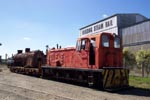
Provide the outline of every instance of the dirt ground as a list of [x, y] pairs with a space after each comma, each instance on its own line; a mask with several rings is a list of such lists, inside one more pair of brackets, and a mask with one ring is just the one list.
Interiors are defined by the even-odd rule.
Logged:
[[90, 88], [77, 85], [73, 84], [68, 84], [66, 83], [49, 80], [39, 78], [28, 76], [23, 75], [14, 73], [11, 73], [7, 67], [3, 65], [4, 66], [0, 65], [0, 100], [150, 100], [150, 90], [135, 88], [131, 88], [126, 90], [120, 91], [113, 93], [98, 90]]

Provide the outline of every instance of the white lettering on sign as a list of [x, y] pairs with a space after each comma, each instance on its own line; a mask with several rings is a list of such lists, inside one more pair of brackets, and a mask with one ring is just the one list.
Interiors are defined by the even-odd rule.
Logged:
[[80, 30], [80, 35], [84, 35], [93, 33], [97, 32], [104, 31], [113, 27], [117, 26], [117, 17], [115, 17], [117, 16], [113, 17], [109, 19], [99, 22], [90, 26], [84, 28]]

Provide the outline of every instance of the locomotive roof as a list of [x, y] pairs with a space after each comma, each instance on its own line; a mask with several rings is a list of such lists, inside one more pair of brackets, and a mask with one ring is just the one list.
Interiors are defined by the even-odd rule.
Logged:
[[103, 34], [113, 34], [111, 33], [103, 32], [103, 33], [91, 34], [90, 34], [83, 36], [82, 36], [77, 39], [88, 38], [92, 38], [99, 37]]

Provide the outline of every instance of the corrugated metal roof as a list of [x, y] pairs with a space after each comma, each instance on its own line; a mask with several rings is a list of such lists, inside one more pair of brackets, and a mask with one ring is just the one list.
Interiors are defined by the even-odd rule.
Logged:
[[134, 26], [139, 24], [143, 24], [142, 23], [150, 21], [150, 19], [149, 19], [136, 23], [133, 24], [123, 28], [122, 29]]
[[111, 18], [115, 16], [124, 15], [138, 15], [142, 16], [146, 18], [146, 17], [138, 13], [117, 13], [119, 14], [115, 14], [106, 18], [93, 23], [79, 29], [81, 30], [85, 28], [93, 25], [106, 20]]

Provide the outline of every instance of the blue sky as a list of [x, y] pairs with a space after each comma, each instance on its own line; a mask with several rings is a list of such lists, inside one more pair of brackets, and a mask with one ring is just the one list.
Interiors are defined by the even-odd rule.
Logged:
[[142, 14], [147, 17], [150, 18], [150, 11], [149, 13], [150, 7], [150, 0], [0, 0], [0, 43], [2, 43], [2, 46], [0, 46], [0, 55], [4, 56], [7, 53], [9, 57], [13, 54], [15, 54], [18, 49], [23, 49], [23, 50], [27, 47], [32, 49], [33, 50], [39, 49], [44, 51], [45, 53], [45, 45], [49, 45], [50, 48], [56, 46], [57, 43], [61, 45], [64, 47], [71, 46], [75, 46], [76, 42], [76, 40], [79, 36], [79, 29], [82, 27], [102, 19], [105, 17], [110, 16], [117, 13], [138, 13]]

